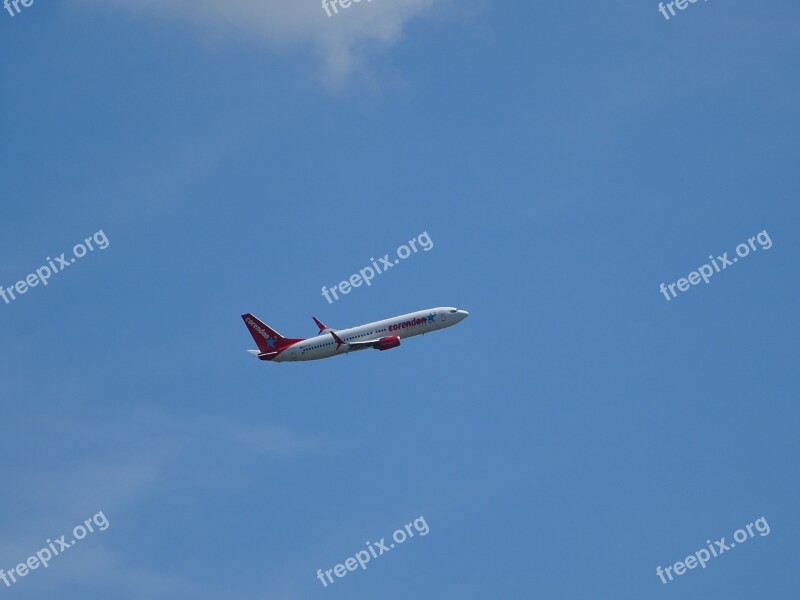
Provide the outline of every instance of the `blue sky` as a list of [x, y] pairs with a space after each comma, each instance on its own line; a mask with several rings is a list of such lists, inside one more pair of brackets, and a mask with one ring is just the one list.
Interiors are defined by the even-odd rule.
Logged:
[[[798, 208], [798, 7], [794, 2], [697, 2], [666, 22], [654, 2], [558, 3], [425, 0], [361, 2], [329, 18], [316, 2], [38, 1], [15, 17], [0, 11], [0, 196], [3, 202], [0, 283], [6, 288], [102, 228], [111, 243], [0, 309], [3, 482], [0, 495], [0, 568], [8, 570], [100, 510], [111, 524], [0, 593], [10, 598], [277, 598], [709, 598], [788, 597], [798, 585], [797, 374]], [[312, 314], [335, 329], [443, 304], [466, 308], [471, 316], [456, 328], [403, 342], [401, 348], [299, 364], [264, 364], [244, 353], [254, 345], [238, 315], [250, 311], [290, 338], [316, 334]], [[425, 230], [435, 245], [329, 306], [320, 293]], [[323, 589], [315, 571], [330, 568], [422, 514], [431, 530]], [[764, 516], [772, 530], [663, 585], [654, 572]], [[659, 289], [766, 229], [773, 243], [667, 303]]]

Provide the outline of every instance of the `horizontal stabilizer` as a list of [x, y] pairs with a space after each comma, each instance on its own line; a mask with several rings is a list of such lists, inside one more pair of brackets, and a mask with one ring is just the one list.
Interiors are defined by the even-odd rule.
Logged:
[[312, 318], [318, 327], [320, 333], [321, 333], [330, 329], [326, 326], [315, 317], [312, 317]]

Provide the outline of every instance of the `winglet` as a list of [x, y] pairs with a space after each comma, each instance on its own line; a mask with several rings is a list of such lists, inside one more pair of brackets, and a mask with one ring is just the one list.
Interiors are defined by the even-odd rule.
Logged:
[[321, 333], [326, 330], [329, 329], [315, 317], [312, 317], [312, 318], [318, 327]]
[[330, 332], [334, 339], [337, 343], [337, 351], [339, 349], [338, 348], [345, 344], [341, 339], [335, 332], [331, 330]]

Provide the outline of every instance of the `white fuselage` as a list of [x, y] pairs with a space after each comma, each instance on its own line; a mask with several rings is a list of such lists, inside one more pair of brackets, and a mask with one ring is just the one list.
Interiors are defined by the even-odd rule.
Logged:
[[298, 342], [287, 348], [274, 358], [274, 362], [318, 360], [365, 348], [369, 346], [349, 347], [348, 342], [354, 343], [375, 341], [392, 336], [396, 336], [402, 339], [439, 330], [457, 324], [468, 316], [469, 312], [451, 307], [439, 307], [431, 309], [419, 311], [343, 330], [333, 330], [344, 344], [339, 345], [329, 330], [322, 331], [315, 337]]

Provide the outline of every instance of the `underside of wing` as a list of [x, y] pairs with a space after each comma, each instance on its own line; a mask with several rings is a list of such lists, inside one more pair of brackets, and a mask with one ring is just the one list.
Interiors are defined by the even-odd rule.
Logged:
[[358, 350], [367, 348], [371, 348], [382, 351], [394, 348], [400, 345], [400, 338], [397, 336], [385, 336], [380, 338], [366, 341], [351, 342], [347, 343], [351, 350]]
[[372, 348], [376, 348], [380, 342], [380, 339], [374, 339], [374, 340], [351, 342], [345, 342], [350, 348], [357, 349]]
[[350, 350], [357, 350], [369, 348], [373, 348], [382, 351], [394, 348], [400, 345], [400, 340], [399, 336], [386, 336], [376, 339], [365, 341], [353, 341], [345, 342], [335, 331], [328, 330], [337, 344], [337, 349], [343, 345], [347, 346]]

